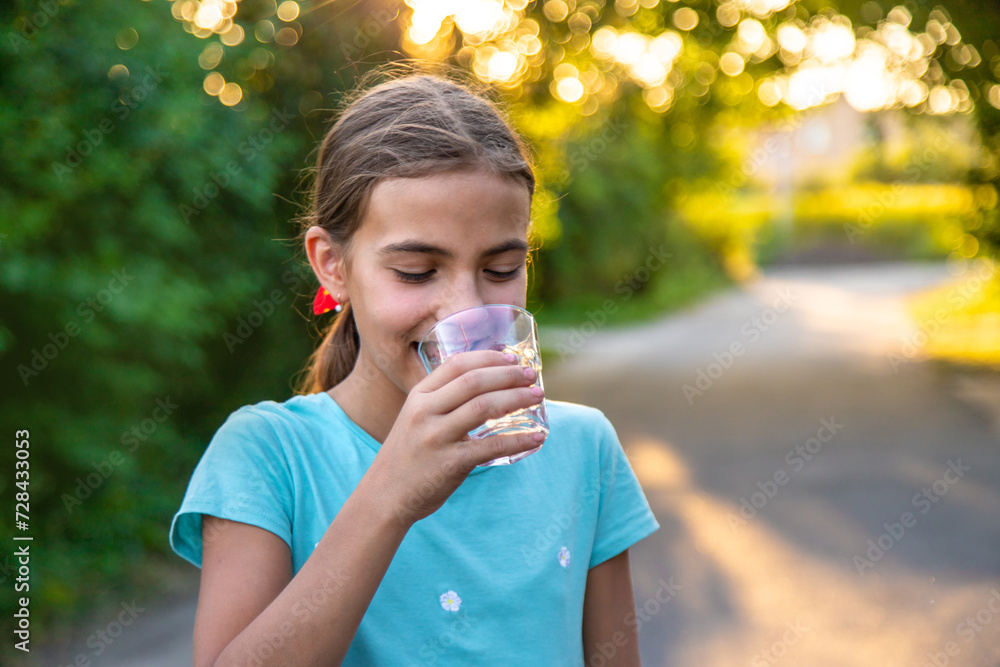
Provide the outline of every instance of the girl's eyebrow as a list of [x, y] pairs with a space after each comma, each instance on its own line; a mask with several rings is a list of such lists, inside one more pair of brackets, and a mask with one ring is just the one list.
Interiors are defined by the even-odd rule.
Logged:
[[[455, 257], [451, 251], [417, 240], [408, 240], [387, 245], [378, 250], [377, 255], [385, 257], [399, 254], [414, 253], [436, 255], [451, 259]], [[530, 249], [526, 241], [519, 239], [510, 239], [486, 250], [481, 255], [481, 259], [513, 250], [518, 250], [526, 252]]]

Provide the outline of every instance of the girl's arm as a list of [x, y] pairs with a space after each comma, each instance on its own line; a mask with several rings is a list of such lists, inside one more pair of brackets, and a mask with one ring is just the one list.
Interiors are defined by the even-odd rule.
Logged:
[[627, 549], [621, 553], [590, 569], [587, 578], [584, 604], [582, 632], [585, 664], [590, 665], [599, 663], [611, 667], [641, 667], [633, 591]]
[[375, 483], [367, 475], [334, 519], [316, 549], [293, 579], [290, 549], [280, 537], [258, 527], [208, 516], [203, 517], [203, 559], [201, 585], [194, 637], [194, 667], [221, 667], [231, 665], [340, 665], [363, 616], [409, 526], [385, 510]]

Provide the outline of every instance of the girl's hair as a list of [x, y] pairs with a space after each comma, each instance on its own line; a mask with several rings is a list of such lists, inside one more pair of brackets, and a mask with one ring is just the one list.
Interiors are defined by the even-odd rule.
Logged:
[[[315, 224], [323, 228], [349, 259], [353, 235], [360, 228], [371, 192], [378, 182], [393, 177], [421, 177], [459, 168], [488, 168], [494, 173], [524, 183], [533, 198], [535, 180], [526, 145], [507, 122], [498, 104], [487, 97], [487, 90], [474, 90], [471, 83], [461, 83], [436, 73], [410, 72], [368, 88], [365, 82], [382, 75], [376, 70], [345, 101], [342, 112], [321, 143], [306, 212], [300, 218], [300, 249], [307, 229]], [[360, 342], [350, 302], [322, 332], [322, 341], [309, 359], [296, 389], [299, 394], [323, 392], [345, 379], [357, 361]]]

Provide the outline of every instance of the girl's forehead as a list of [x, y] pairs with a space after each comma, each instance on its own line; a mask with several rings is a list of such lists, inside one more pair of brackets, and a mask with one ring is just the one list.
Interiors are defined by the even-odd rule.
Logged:
[[420, 178], [394, 178], [379, 183], [374, 190], [358, 235], [368, 244], [395, 245], [406, 242], [421, 241], [458, 248], [495, 246], [499, 239], [526, 238], [530, 215], [530, 196], [526, 186], [511, 179], [489, 173], [448, 172]]
[[527, 187], [523, 182], [481, 168], [452, 170], [418, 177], [398, 177], [383, 179], [376, 184], [371, 193], [371, 203], [375, 206], [405, 206], [409, 208], [447, 208], [471, 204], [481, 204], [488, 201], [507, 200], [512, 202], [531, 201]]

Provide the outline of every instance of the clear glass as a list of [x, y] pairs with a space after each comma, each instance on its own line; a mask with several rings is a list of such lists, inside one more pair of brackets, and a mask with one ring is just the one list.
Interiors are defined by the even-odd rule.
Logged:
[[[424, 337], [418, 348], [419, 356], [429, 374], [448, 358], [458, 353], [479, 350], [494, 350], [516, 354], [520, 365], [533, 367], [538, 377], [533, 385], [543, 388], [541, 359], [538, 348], [537, 326], [531, 314], [520, 307], [504, 304], [488, 304], [459, 311], [437, 322]], [[468, 433], [471, 439], [480, 439], [494, 435], [527, 432], [549, 432], [544, 400], [537, 405], [515, 411], [497, 419], [491, 419]], [[510, 457], [500, 457], [479, 466], [505, 465], [516, 462], [539, 450], [541, 446]]]

